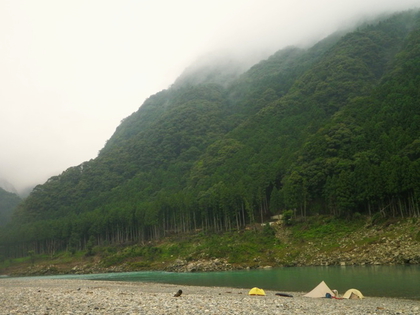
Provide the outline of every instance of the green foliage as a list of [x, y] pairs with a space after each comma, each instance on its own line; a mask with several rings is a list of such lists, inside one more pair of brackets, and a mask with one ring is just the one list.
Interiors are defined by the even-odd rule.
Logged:
[[30, 258], [32, 264], [33, 264], [35, 263], [36, 255], [34, 250], [30, 250], [29, 252], [28, 250], [28, 255]]
[[370, 221], [371, 221], [370, 225], [376, 225], [384, 223], [386, 220], [386, 218], [383, 213], [377, 212], [379, 213], [376, 213], [372, 216]]
[[[237, 70], [225, 69], [218, 80], [218, 67], [187, 72], [175, 85], [150, 97], [137, 111], [122, 121], [97, 158], [68, 169], [39, 186], [14, 210], [11, 224], [0, 228], [0, 256], [19, 257], [36, 248], [37, 254], [50, 254], [64, 250], [74, 254], [83, 249], [89, 254], [105, 246], [124, 245], [154, 241], [168, 235], [202, 230], [204, 235], [240, 231], [250, 224], [266, 222], [274, 214], [283, 213], [287, 225], [291, 217], [286, 210], [294, 209], [296, 216], [313, 219], [314, 215], [330, 215], [342, 219], [354, 218], [356, 213], [387, 217], [415, 217], [420, 215], [420, 107], [418, 89], [420, 85], [420, 22], [418, 10], [390, 16], [363, 26], [352, 32], [334, 34], [308, 49], [287, 48], [260, 62], [237, 78]], [[107, 256], [108, 265], [130, 257], [143, 257], [146, 261], [162, 255], [166, 257], [177, 256], [189, 247], [179, 245], [160, 253], [151, 248], [136, 249], [133, 253], [118, 252]], [[241, 250], [253, 256], [259, 251], [252, 246], [236, 251], [229, 241], [205, 253], [214, 257], [223, 257], [229, 252], [233, 261], [241, 261]], [[317, 233], [336, 233], [331, 223]]]
[[94, 249], [95, 237], [92, 235], [91, 235], [86, 245], [87, 253], [86, 251], [86, 256], [92, 256], [94, 254], [93, 249]]
[[102, 260], [102, 264], [104, 267], [108, 267], [122, 264], [124, 261], [132, 259], [138, 259], [142, 261], [131, 262], [130, 265], [139, 267], [143, 268], [147, 266], [150, 266], [150, 262], [155, 260], [162, 256], [162, 249], [158, 247], [152, 246], [128, 246], [119, 251], [113, 252], [107, 250], [108, 254], [105, 254]]
[[263, 228], [263, 231], [262, 232], [264, 237], [268, 238], [276, 236], [275, 235], [275, 231], [270, 224], [265, 224]]
[[[354, 231], [363, 223], [360, 219], [354, 220], [343, 219], [326, 216], [313, 217], [311, 221], [306, 221], [300, 224], [295, 225], [292, 230], [294, 238], [303, 240], [307, 241], [311, 241], [319, 239], [326, 239], [330, 238], [332, 240], [343, 237]], [[336, 244], [332, 246], [338, 246]]]
[[8, 192], [1, 188], [0, 189], [0, 228], [10, 222], [12, 215], [13, 210], [15, 209], [22, 200], [16, 194]]
[[294, 212], [293, 210], [285, 210], [287, 211], [283, 211], [282, 216], [282, 220], [284, 224], [289, 226], [293, 224], [293, 220]]
[[73, 231], [70, 237], [69, 244], [69, 250], [72, 255], [74, 255], [76, 252], [78, 247], [79, 239], [80, 241], [80, 236], [77, 232]]
[[118, 265], [119, 265], [123, 263], [125, 259], [125, 257], [121, 255], [112, 255], [114, 256], [105, 257], [101, 262], [102, 266], [107, 267]]

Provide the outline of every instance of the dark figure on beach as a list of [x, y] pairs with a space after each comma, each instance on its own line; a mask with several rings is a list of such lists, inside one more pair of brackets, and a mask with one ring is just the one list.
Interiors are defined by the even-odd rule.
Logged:
[[181, 296], [182, 292], [182, 290], [178, 290], [176, 294], [175, 293], [174, 297], [178, 297]]

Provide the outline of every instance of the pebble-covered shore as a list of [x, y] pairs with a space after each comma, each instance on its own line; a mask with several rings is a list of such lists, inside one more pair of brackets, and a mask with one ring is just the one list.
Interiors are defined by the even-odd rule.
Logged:
[[[282, 297], [275, 295], [275, 291], [265, 291], [266, 296], [248, 296], [249, 288], [245, 289], [217, 287], [203, 287], [137, 282], [113, 282], [81, 280], [45, 279], [13, 278], [0, 279], [0, 314], [29, 314], [33, 315], [72, 314], [175, 314], [244, 314], [248, 315], [253, 314], [263, 315], [270, 314], [332, 314], [337, 315], [360, 314], [420, 314], [420, 301], [399, 299], [370, 297], [360, 300], [315, 299], [304, 297], [302, 293], [277, 291], [290, 294], [294, 297]], [[183, 292], [179, 298], [173, 296], [180, 288]]]

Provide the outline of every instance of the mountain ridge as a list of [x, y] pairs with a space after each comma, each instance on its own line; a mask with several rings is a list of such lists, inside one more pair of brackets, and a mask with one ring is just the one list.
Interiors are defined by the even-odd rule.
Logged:
[[18, 195], [18, 193], [15, 187], [9, 182], [6, 179], [0, 178], [0, 188], [8, 192], [13, 193], [17, 195]]
[[6, 255], [23, 255], [30, 247], [35, 235], [28, 232], [16, 238], [22, 230], [32, 231], [36, 227], [46, 231], [39, 241], [38, 251], [53, 251], [72, 247], [86, 248], [89, 238], [97, 244], [141, 242], [158, 239], [169, 233], [184, 232], [200, 229], [217, 232], [243, 228], [251, 223], [266, 221], [271, 215], [290, 211], [305, 218], [319, 213], [351, 218], [360, 213], [388, 216], [418, 216], [420, 193], [415, 183], [419, 180], [419, 117], [417, 95], [419, 62], [418, 58], [419, 14], [417, 10], [400, 13], [344, 34], [334, 34], [308, 49], [288, 47], [253, 66], [236, 78], [222, 74], [224, 84], [216, 84], [214, 72], [188, 71], [175, 86], [149, 97], [137, 112], [123, 120], [96, 158], [50, 178], [44, 185], [38, 185], [14, 212], [13, 225], [4, 232], [8, 251], [11, 244], [21, 244]]

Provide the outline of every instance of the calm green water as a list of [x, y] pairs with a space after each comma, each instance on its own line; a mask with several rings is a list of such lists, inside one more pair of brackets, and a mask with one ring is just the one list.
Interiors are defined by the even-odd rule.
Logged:
[[359, 289], [365, 296], [394, 297], [416, 299], [420, 299], [420, 266], [367, 266], [347, 267], [331, 266], [329, 267], [301, 267], [279, 268], [268, 270], [231, 271], [225, 272], [190, 273], [146, 272], [111, 273], [107, 274], [53, 276], [47, 278], [71, 278], [116, 281], [135, 281], [166, 283], [182, 285], [215, 286], [245, 288], [259, 287], [268, 290], [283, 292], [297, 291], [302, 292], [308, 292], [317, 285], [324, 280], [331, 289], [337, 289], [340, 294], [351, 288]]

